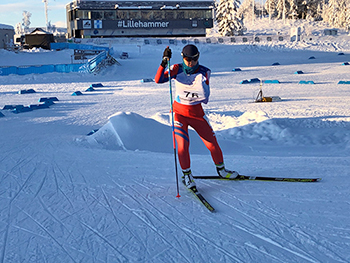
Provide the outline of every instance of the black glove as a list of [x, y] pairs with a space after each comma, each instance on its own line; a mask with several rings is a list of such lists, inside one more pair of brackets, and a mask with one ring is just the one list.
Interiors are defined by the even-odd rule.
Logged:
[[172, 52], [170, 48], [168, 47], [170, 46], [167, 46], [163, 53], [163, 57], [162, 61], [161, 66], [165, 68], [167, 65], [169, 59], [170, 61], [171, 55], [172, 57]]

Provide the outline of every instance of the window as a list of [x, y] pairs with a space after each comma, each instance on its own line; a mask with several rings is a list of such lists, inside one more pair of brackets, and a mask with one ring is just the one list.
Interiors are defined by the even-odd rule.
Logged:
[[141, 11], [137, 10], [129, 10], [129, 19], [141, 19]]
[[204, 14], [202, 10], [187, 10], [189, 11], [185, 11], [185, 18], [188, 19], [202, 19], [204, 16]]
[[211, 19], [212, 17], [212, 11], [210, 10], [204, 10], [206, 11], [202, 11], [204, 12], [203, 17], [203, 18], [207, 19]]
[[78, 10], [76, 13], [76, 18], [85, 19], [91, 19], [91, 13], [90, 11], [82, 10]]
[[69, 21], [72, 21], [73, 19], [73, 11], [69, 11], [68, 15], [69, 13]]
[[116, 18], [116, 12], [114, 11], [105, 11], [104, 14], [104, 19], [107, 20], [115, 20]]
[[185, 18], [185, 14], [184, 11], [177, 11], [176, 14], [176, 18], [179, 19], [184, 19]]
[[141, 13], [141, 18], [144, 20], [149, 20], [153, 19], [154, 15], [153, 16], [153, 11], [149, 10], [142, 10]]
[[153, 11], [153, 16], [155, 20], [162, 20], [165, 16], [164, 12], [160, 10], [157, 10]]
[[119, 19], [128, 19], [128, 11], [126, 11], [118, 10], [116, 13], [116, 18]]
[[165, 19], [168, 20], [174, 20], [175, 18], [175, 12], [172, 10], [166, 10], [165, 13]]
[[102, 20], [103, 18], [103, 11], [91, 11], [91, 19], [96, 20]]

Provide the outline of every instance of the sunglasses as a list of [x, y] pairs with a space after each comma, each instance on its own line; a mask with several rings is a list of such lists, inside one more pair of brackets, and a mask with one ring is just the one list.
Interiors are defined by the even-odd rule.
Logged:
[[183, 59], [187, 61], [188, 62], [194, 61], [194, 62], [198, 60], [199, 56], [194, 56], [196, 57], [184, 57]]

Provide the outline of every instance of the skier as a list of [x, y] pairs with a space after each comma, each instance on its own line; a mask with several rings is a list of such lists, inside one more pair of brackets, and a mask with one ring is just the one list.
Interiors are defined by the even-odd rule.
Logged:
[[[188, 126], [191, 126], [199, 135], [210, 152], [219, 176], [225, 178], [237, 178], [238, 172], [228, 170], [225, 168], [222, 151], [217, 141], [215, 134], [206, 117], [202, 107], [201, 103], [207, 104], [210, 93], [209, 80], [211, 71], [207, 67], [200, 65], [198, 61], [200, 53], [195, 45], [188, 44], [184, 47], [181, 54], [183, 58], [183, 62], [179, 64], [175, 64], [170, 67], [170, 74], [171, 78], [175, 79], [175, 99], [173, 103], [175, 136], [178, 148], [178, 156], [184, 179], [187, 188], [192, 188], [196, 186], [192, 175], [190, 164], [189, 145]], [[155, 77], [155, 83], [164, 83], [169, 81], [169, 76], [168, 71], [165, 71], [168, 62], [172, 54], [171, 50], [168, 46], [164, 51], [162, 60]]]

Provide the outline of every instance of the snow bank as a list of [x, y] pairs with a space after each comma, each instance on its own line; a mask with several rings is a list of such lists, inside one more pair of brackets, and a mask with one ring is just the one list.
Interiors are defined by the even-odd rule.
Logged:
[[14, 27], [10, 25], [0, 24], [0, 29], [7, 29], [14, 30]]
[[[73, 55], [73, 50], [65, 50], [57, 51], [45, 50], [41, 48], [34, 48], [29, 50], [25, 50], [18, 53], [0, 49], [0, 66], [21, 66], [36, 65], [59, 64], [67, 64], [72, 62], [71, 56]], [[81, 61], [75, 62], [80, 63]]]
[[[292, 146], [306, 147], [311, 146], [322, 146], [326, 145], [338, 147], [339, 146], [346, 148], [350, 146], [350, 125], [349, 121], [344, 120], [322, 118], [317, 119], [313, 118], [270, 118], [266, 112], [261, 111], [253, 112], [233, 113], [237, 116], [229, 116], [212, 113], [208, 114], [213, 127], [216, 132], [219, 143], [225, 151], [226, 154], [231, 154], [237, 152], [237, 143], [250, 144], [254, 144], [258, 147], [263, 147], [267, 143], [273, 145], [278, 144], [280, 148]], [[92, 135], [87, 137], [87, 142], [94, 147], [111, 150], [123, 150], [171, 153], [173, 148], [172, 143], [172, 131], [169, 122], [169, 115], [157, 114], [150, 118], [146, 118], [136, 113], [124, 112], [118, 112], [110, 117], [108, 122], [98, 131]], [[199, 136], [193, 130], [189, 130], [189, 134], [191, 139], [191, 152], [198, 154], [208, 154]]]
[[109, 117], [108, 123], [101, 128], [98, 132], [88, 137], [88, 142], [93, 145], [97, 145], [105, 149], [122, 150], [134, 150], [132, 151], [142, 150], [156, 152], [171, 152], [172, 148], [172, 131], [170, 126], [167, 126], [149, 118], [145, 118], [135, 113], [125, 112], [119, 112]]

